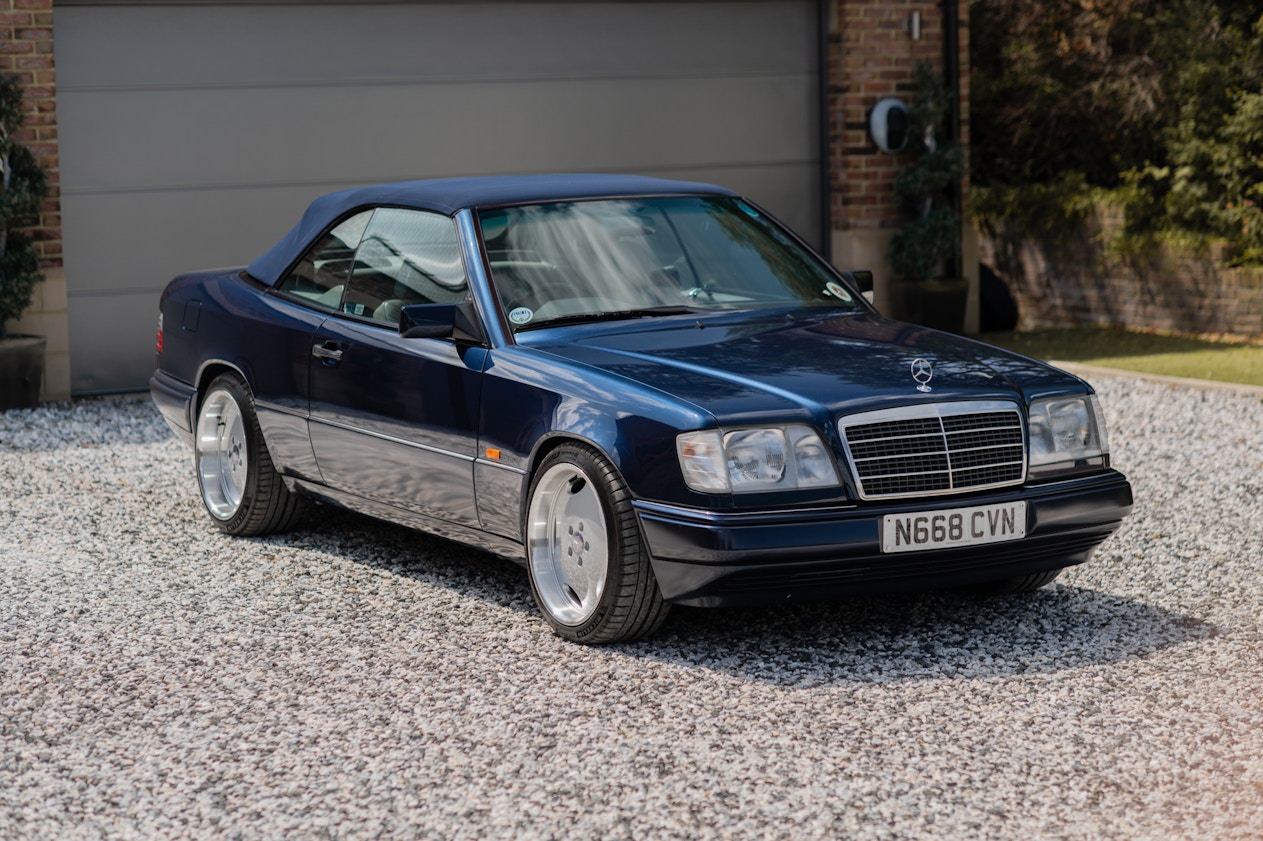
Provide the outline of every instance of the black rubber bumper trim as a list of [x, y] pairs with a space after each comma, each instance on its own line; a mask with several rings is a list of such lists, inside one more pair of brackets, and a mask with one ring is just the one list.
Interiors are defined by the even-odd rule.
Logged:
[[193, 442], [193, 434], [191, 408], [196, 392], [193, 386], [183, 382], [158, 369], [149, 381], [151, 399], [170, 428], [185, 444], [191, 446]]

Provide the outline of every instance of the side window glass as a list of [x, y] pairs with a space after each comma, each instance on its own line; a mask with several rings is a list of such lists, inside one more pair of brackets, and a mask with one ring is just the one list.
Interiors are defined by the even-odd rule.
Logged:
[[400, 308], [409, 304], [458, 302], [468, 298], [468, 287], [455, 225], [450, 218], [436, 213], [394, 208], [379, 208], [374, 215], [360, 243], [341, 306], [343, 312], [392, 324], [398, 324]]
[[280, 291], [331, 309], [338, 309], [352, 267], [355, 250], [359, 244], [373, 212], [369, 210], [354, 215], [344, 220], [316, 241], [278, 286]]

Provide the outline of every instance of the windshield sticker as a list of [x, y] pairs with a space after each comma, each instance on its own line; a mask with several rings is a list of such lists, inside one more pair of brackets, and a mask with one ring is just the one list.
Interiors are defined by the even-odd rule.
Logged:
[[524, 325], [528, 323], [533, 319], [534, 313], [530, 308], [524, 307], [519, 307], [510, 311], [508, 315], [510, 322], [516, 325]]
[[826, 286], [826, 293], [830, 294], [844, 302], [849, 303], [853, 301], [853, 297], [847, 289], [840, 284], [834, 281], [829, 281]]

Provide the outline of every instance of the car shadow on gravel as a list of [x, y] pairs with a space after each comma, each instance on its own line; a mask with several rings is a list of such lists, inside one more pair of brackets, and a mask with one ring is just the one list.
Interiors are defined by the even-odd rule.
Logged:
[[[1223, 630], [1208, 622], [1108, 592], [1056, 584], [1026, 595], [986, 598], [955, 591], [860, 597], [832, 602], [753, 608], [708, 609], [675, 607], [658, 633], [646, 640], [602, 649], [617, 655], [727, 673], [740, 678], [787, 687], [832, 686], [946, 679], [980, 679], [1055, 672], [1138, 659], [1169, 647], [1216, 637]], [[542, 623], [531, 598], [525, 570], [513, 562], [432, 536], [345, 511], [324, 508], [307, 527], [273, 540], [341, 555], [351, 561], [424, 582], [522, 615], [528, 621]]]
[[791, 687], [867, 684], [946, 679], [987, 679], [1024, 674], [1044, 674], [1141, 658], [1168, 647], [1215, 637], [1223, 631], [1213, 624], [1132, 599], [1080, 587], [1056, 585], [1025, 595], [988, 598], [957, 592], [933, 592], [857, 598], [837, 602], [755, 609], [675, 610], [657, 637], [627, 652], [634, 656], [721, 671], [745, 679]]
[[426, 533], [343, 509], [321, 505], [314, 508], [294, 530], [281, 535], [257, 539], [263, 543], [274, 543], [335, 554], [351, 562], [436, 586], [473, 598], [511, 608], [527, 616], [536, 615], [530, 592], [526, 569], [510, 560]]

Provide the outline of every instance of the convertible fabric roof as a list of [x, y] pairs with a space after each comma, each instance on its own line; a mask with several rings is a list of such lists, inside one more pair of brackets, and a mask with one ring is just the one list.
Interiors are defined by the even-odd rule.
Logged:
[[692, 195], [705, 194], [736, 195], [732, 191], [714, 185], [625, 175], [563, 174], [458, 178], [400, 182], [351, 189], [325, 195], [312, 202], [297, 225], [274, 246], [247, 267], [249, 275], [273, 287], [285, 271], [318, 236], [343, 216], [357, 209], [381, 205], [426, 209], [450, 215], [461, 209], [545, 201], [654, 195]]

